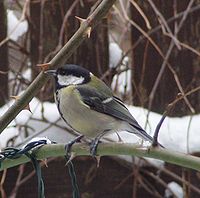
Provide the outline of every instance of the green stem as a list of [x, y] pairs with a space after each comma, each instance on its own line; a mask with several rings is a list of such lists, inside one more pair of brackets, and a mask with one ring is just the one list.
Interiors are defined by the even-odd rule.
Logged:
[[[183, 167], [190, 168], [195, 170], [200, 171], [200, 158], [186, 154], [181, 153], [161, 148], [155, 147], [156, 148], [150, 147], [152, 148], [137, 147], [139, 146], [134, 144], [116, 143], [101, 143], [100, 145], [99, 143], [97, 154], [101, 156], [110, 155], [114, 156], [119, 155], [127, 155], [141, 157], [145, 157], [157, 159], [162, 160], [166, 162], [178, 165]], [[66, 153], [64, 144], [57, 144], [55, 145], [46, 145], [35, 151], [36, 158], [40, 160], [43, 159], [51, 157], [55, 157], [64, 156]], [[26, 156], [22, 156], [22, 157], [15, 159], [7, 159], [2, 162], [0, 170], [2, 170], [26, 163], [30, 161]], [[73, 144], [72, 151], [77, 156], [90, 155], [89, 151], [89, 147], [88, 144], [84, 143], [78, 143], [74, 145]]]

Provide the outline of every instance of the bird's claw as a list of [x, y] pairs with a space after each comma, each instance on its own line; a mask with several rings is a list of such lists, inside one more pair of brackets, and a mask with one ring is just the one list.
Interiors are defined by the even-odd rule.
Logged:
[[92, 157], [96, 157], [97, 155], [97, 149], [98, 145], [100, 142], [99, 138], [96, 138], [93, 140], [92, 141], [90, 144], [90, 153]]
[[80, 141], [84, 136], [85, 135], [81, 135], [72, 140], [68, 143], [65, 145], [66, 156], [68, 160], [69, 158], [70, 160], [71, 153], [71, 149], [73, 145], [74, 144], [78, 142], [80, 142]]

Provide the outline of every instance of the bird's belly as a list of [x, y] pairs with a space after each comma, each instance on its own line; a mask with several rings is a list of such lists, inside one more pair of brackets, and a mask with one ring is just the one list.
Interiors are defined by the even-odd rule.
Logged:
[[119, 122], [114, 118], [108, 115], [100, 113], [91, 109], [86, 105], [81, 103], [78, 99], [72, 95], [71, 96], [65, 97], [60, 97], [60, 101], [59, 108], [62, 109], [62, 116], [67, 123], [75, 130], [78, 132], [91, 138], [95, 137], [100, 133], [104, 132], [106, 130], [114, 130], [116, 129]]

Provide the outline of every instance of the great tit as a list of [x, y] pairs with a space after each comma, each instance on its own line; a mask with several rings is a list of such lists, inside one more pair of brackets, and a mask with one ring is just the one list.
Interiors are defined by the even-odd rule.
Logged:
[[129, 111], [120, 99], [114, 96], [111, 89], [102, 81], [86, 69], [80, 66], [72, 64], [67, 64], [55, 70], [47, 70], [45, 73], [53, 75], [55, 79], [55, 100], [60, 114], [64, 121], [73, 129], [79, 133], [93, 139], [99, 140], [104, 134], [112, 132], [126, 131], [134, 134], [140, 137], [145, 140], [152, 142], [152, 137], [146, 133], [130, 113]]

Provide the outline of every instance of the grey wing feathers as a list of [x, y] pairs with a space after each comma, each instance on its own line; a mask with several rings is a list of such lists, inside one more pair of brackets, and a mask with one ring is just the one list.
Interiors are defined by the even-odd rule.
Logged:
[[140, 126], [134, 118], [130, 113], [121, 100], [116, 97], [107, 98], [107, 97], [102, 94], [101, 94], [98, 92], [93, 88], [88, 89], [88, 86], [87, 89], [84, 87], [81, 87], [81, 86], [77, 88], [82, 98], [84, 103], [88, 105], [92, 109], [99, 112], [112, 116], [119, 119], [127, 122], [139, 132], [141, 134], [137, 134], [140, 136], [145, 139], [149, 141], [152, 141], [152, 137], [145, 132]]

